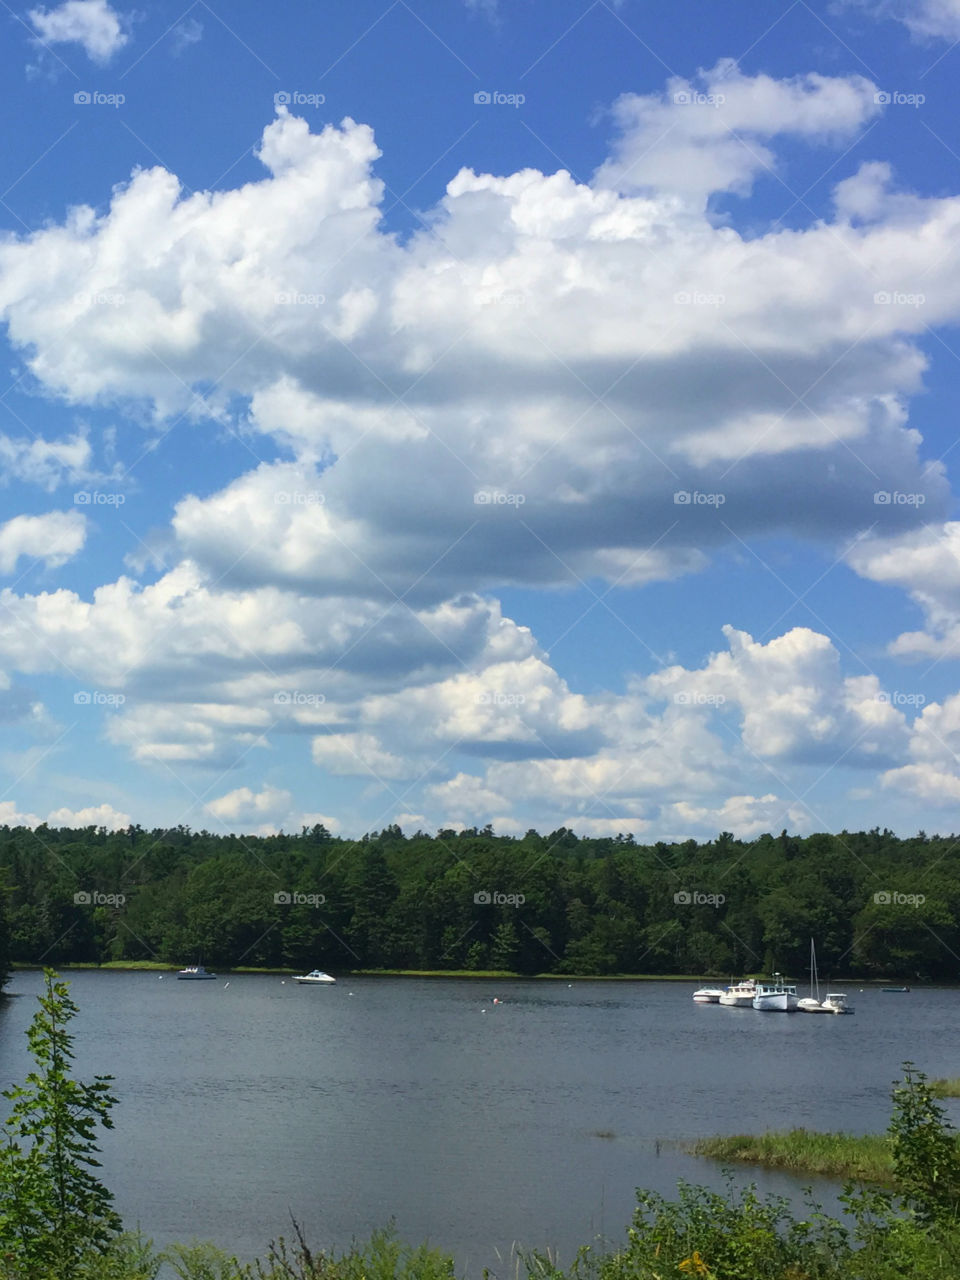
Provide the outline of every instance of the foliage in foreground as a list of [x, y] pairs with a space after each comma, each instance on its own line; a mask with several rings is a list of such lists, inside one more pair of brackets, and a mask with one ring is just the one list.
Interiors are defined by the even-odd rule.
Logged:
[[[522, 1254], [511, 1269], [534, 1280], [661, 1280], [697, 1277], [706, 1280], [946, 1280], [960, 1277], [960, 1165], [956, 1137], [923, 1074], [906, 1062], [903, 1079], [895, 1083], [889, 1138], [897, 1193], [848, 1185], [842, 1197], [848, 1217], [838, 1221], [808, 1199], [804, 1215], [796, 1216], [788, 1199], [735, 1188], [730, 1174], [725, 1194], [681, 1182], [676, 1200], [642, 1190], [625, 1246], [612, 1252], [586, 1246], [565, 1272], [547, 1254]], [[264, 1261], [244, 1265], [211, 1244], [177, 1245], [159, 1254], [138, 1236], [123, 1234], [109, 1192], [96, 1178], [96, 1125], [111, 1126], [108, 1076], [86, 1085], [69, 1078], [73, 1042], [66, 1026], [78, 1010], [54, 972], [45, 971], [45, 989], [27, 1036], [36, 1067], [24, 1084], [3, 1094], [14, 1106], [0, 1133], [0, 1280], [157, 1280], [162, 1270], [183, 1280], [455, 1280], [455, 1262], [441, 1250], [405, 1245], [389, 1229], [339, 1255], [312, 1251], [296, 1223], [293, 1243], [275, 1242]]]

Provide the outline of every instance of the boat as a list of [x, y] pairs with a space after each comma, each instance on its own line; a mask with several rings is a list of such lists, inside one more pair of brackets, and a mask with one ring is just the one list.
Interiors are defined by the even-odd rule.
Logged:
[[719, 1003], [721, 998], [724, 994], [724, 990], [719, 988], [701, 988], [694, 992], [693, 997], [694, 1002], [705, 1004]]
[[795, 984], [785, 983], [780, 974], [774, 974], [770, 981], [762, 981], [756, 984], [756, 992], [752, 1002], [753, 1008], [762, 1011], [782, 1011], [786, 1012], [797, 1011], [799, 1003]]
[[311, 985], [327, 985], [334, 984], [336, 979], [328, 974], [317, 969], [315, 969], [308, 974], [294, 977], [294, 981], [298, 984]]
[[820, 999], [819, 983], [816, 962], [814, 939], [810, 939], [810, 995], [799, 1000], [797, 1007], [799, 1011], [811, 1013], [824, 1013], [831, 1012]]
[[822, 1011], [837, 1014], [852, 1014], [855, 1012], [853, 1008], [847, 1005], [847, 995], [844, 993], [835, 993], [826, 994], [822, 1007]]
[[719, 999], [719, 1004], [729, 1007], [749, 1008], [753, 1006], [753, 1002], [756, 991], [756, 982], [752, 979], [747, 979], [731, 985], [723, 992]]
[[911, 988], [904, 986], [900, 986], [898, 987], [885, 987], [880, 990], [886, 993], [909, 993]]
[[186, 967], [177, 973], [178, 980], [212, 980], [217, 978], [216, 974], [208, 971], [201, 965], [195, 965]]

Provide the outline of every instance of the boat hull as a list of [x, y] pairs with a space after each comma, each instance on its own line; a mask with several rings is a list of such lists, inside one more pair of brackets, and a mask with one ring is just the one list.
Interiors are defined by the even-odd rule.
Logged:
[[809, 1013], [827, 1013], [834, 1011], [828, 1008], [822, 1003], [817, 1001], [811, 997], [799, 1000], [797, 1007], [798, 1011]]
[[726, 1007], [743, 1008], [748, 1008], [753, 1007], [754, 996], [748, 995], [734, 995], [729, 993], [725, 993], [720, 998], [718, 1003]]
[[178, 981], [203, 981], [216, 979], [217, 975], [212, 973], [206, 973], [202, 974], [177, 974]]

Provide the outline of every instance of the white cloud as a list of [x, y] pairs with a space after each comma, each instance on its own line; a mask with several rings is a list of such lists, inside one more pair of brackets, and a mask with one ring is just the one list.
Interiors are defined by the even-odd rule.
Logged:
[[19, 515], [0, 526], [0, 572], [11, 574], [22, 557], [42, 560], [48, 569], [60, 566], [79, 552], [84, 546], [87, 527], [84, 515], [74, 512], [53, 512], [38, 516]]
[[0, 483], [6, 484], [14, 479], [39, 486], [50, 492], [64, 482], [76, 483], [92, 476], [91, 464], [92, 452], [88, 439], [80, 433], [57, 440], [38, 438], [15, 437], [0, 433]]
[[893, 18], [905, 24], [915, 36], [923, 38], [936, 38], [954, 41], [960, 38], [960, 0], [861, 0], [876, 16]]
[[48, 10], [41, 7], [30, 11], [28, 16], [39, 38], [46, 44], [79, 43], [91, 60], [99, 64], [106, 64], [129, 40], [119, 16], [107, 0], [66, 0], [56, 8]]
[[289, 809], [292, 798], [291, 792], [267, 785], [257, 794], [247, 787], [236, 789], [208, 803], [205, 807], [214, 816], [226, 822], [247, 822], [257, 819], [273, 818], [286, 813]]
[[960, 522], [950, 521], [940, 524], [933, 524], [898, 537], [867, 539], [855, 546], [848, 557], [850, 565], [860, 574], [873, 581], [899, 587], [909, 592], [924, 613], [927, 630], [902, 633], [890, 646], [891, 653], [901, 658], [954, 657], [960, 655]]
[[698, 206], [710, 193], [725, 191], [747, 193], [758, 174], [776, 168], [775, 154], [759, 140], [789, 134], [820, 142], [851, 135], [880, 110], [874, 99], [875, 86], [861, 76], [827, 77], [814, 73], [780, 81], [765, 75], [744, 76], [733, 59], [724, 59], [692, 81], [679, 77], [670, 78], [663, 95], [623, 95], [613, 109], [622, 135], [612, 158], [599, 170], [599, 182], [617, 189], [670, 191]]
[[25, 812], [21, 812], [14, 801], [2, 801], [0, 805], [0, 825], [34, 827], [44, 824], [54, 827], [81, 828], [92, 826], [103, 827], [111, 831], [123, 830], [130, 826], [130, 817], [106, 803], [74, 810], [64, 807], [52, 811], [44, 818]]

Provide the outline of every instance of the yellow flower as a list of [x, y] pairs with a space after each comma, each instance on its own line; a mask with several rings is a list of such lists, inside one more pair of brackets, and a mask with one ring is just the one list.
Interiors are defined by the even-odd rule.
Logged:
[[709, 1268], [702, 1258], [698, 1250], [694, 1250], [690, 1258], [685, 1259], [678, 1264], [678, 1269], [685, 1274], [701, 1276], [702, 1277], [710, 1277], [712, 1274]]

